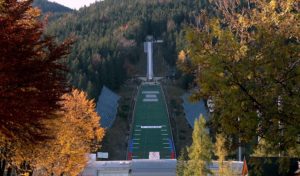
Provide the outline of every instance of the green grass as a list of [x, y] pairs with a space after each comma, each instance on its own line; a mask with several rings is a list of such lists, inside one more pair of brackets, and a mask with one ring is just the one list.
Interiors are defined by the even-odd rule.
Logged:
[[[172, 139], [167, 111], [164, 97], [160, 85], [141, 85], [137, 97], [137, 101], [135, 107], [133, 127], [132, 134], [131, 138], [133, 142], [132, 153], [132, 159], [149, 159], [149, 152], [160, 152], [160, 158], [165, 159], [171, 158], [169, 139]], [[157, 97], [158, 101], [156, 102], [143, 102], [145, 95], [142, 91], [158, 91]], [[147, 129], [141, 128], [141, 126], [161, 126], [161, 128], [153, 128]]]

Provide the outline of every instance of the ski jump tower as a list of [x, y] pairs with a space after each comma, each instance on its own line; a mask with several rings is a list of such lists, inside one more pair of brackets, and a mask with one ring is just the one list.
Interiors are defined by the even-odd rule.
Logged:
[[161, 43], [164, 41], [162, 40], [155, 40], [154, 41], [153, 36], [147, 36], [146, 38], [146, 42], [144, 42], [144, 52], [147, 53], [147, 81], [153, 81], [154, 76], [153, 69], [153, 43]]

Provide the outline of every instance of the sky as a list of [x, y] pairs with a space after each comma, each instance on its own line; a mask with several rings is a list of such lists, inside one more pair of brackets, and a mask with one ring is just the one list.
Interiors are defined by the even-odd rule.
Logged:
[[89, 6], [90, 4], [95, 2], [97, 0], [50, 0], [48, 1], [56, 2], [72, 9], [80, 9], [78, 8], [85, 6], [83, 5]]

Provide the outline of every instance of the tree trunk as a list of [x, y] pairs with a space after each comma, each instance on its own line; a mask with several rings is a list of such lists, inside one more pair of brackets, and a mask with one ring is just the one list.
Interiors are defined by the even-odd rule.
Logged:
[[10, 166], [7, 171], [7, 175], [6, 173], [7, 176], [11, 176], [12, 172], [12, 168]]
[[0, 176], [4, 176], [5, 169], [6, 165], [6, 160], [4, 159], [2, 159], [0, 165]]

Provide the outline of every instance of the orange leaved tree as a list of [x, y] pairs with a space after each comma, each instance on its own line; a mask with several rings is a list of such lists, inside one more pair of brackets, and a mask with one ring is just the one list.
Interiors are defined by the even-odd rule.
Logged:
[[50, 122], [49, 124], [56, 132], [56, 139], [52, 141], [48, 148], [43, 148], [50, 152], [46, 161], [43, 157], [41, 162], [37, 162], [36, 168], [40, 171], [40, 175], [47, 175], [51, 174], [58, 175], [78, 175], [84, 168], [88, 159], [87, 153], [98, 150], [105, 133], [104, 128], [100, 128], [100, 118], [95, 111], [95, 104], [93, 100], [87, 100], [87, 94], [81, 91], [75, 89], [69, 94], [62, 95], [63, 100], [62, 102], [63, 110], [59, 114], [59, 118]]
[[0, 1], [0, 82], [0, 134], [11, 140], [15, 139], [33, 142], [44, 138], [42, 120], [47, 118], [61, 107], [57, 102], [59, 101], [61, 96], [68, 91], [65, 74], [66, 70], [61, 58], [67, 55], [71, 40], [59, 45], [56, 44], [51, 37], [43, 36], [43, 24], [39, 19], [40, 13], [38, 9], [34, 8], [30, 5], [32, 0], [26, 1], [8, 0]]

